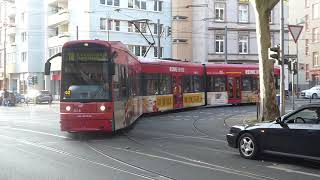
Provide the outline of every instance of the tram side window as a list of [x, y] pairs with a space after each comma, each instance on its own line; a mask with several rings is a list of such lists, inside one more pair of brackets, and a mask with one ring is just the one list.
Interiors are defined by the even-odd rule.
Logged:
[[172, 79], [170, 75], [162, 74], [160, 74], [159, 83], [159, 92], [160, 92], [159, 94], [161, 95], [172, 94]]
[[193, 77], [194, 91], [195, 92], [202, 92], [203, 90], [203, 81], [201, 77], [197, 75], [196, 75], [194, 76]]
[[244, 77], [242, 80], [242, 91], [252, 91], [253, 90], [252, 87], [252, 78], [250, 77]]
[[203, 90], [203, 82], [202, 78], [198, 75], [193, 75], [195, 76], [184, 76], [183, 79], [183, 92], [185, 93], [202, 92]]
[[115, 72], [116, 72], [114, 78], [114, 96], [116, 101], [123, 100], [127, 98], [128, 96], [127, 84], [128, 79], [127, 68], [124, 66], [120, 65], [116, 65]]
[[159, 83], [158, 79], [159, 75], [157, 74], [144, 74], [143, 77], [143, 89], [144, 93], [142, 94], [147, 95], [158, 95], [159, 93], [158, 91], [159, 87]]
[[208, 79], [208, 91], [211, 92], [222, 92], [226, 91], [226, 78], [223, 76], [209, 76]]
[[183, 79], [183, 92], [185, 93], [189, 93], [193, 92], [193, 85], [192, 76], [184, 76]]

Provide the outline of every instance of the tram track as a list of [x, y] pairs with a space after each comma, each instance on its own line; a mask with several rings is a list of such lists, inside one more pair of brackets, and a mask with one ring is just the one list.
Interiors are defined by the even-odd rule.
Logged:
[[[278, 180], [275, 178], [260, 175], [253, 173], [248, 172], [234, 169], [222, 166], [216, 164], [210, 163], [180, 155], [173, 153], [168, 152], [164, 150], [160, 147], [159, 146], [155, 147], [149, 148], [150, 150], [158, 153], [167, 155], [166, 157], [164, 156], [155, 155], [131, 150], [129, 149], [115, 147], [104, 145], [102, 145], [113, 149], [115, 149], [120, 150], [137, 154], [144, 156], [160, 159], [178, 163], [181, 164], [188, 165], [194, 167], [202, 168], [210, 170], [223, 172], [226, 173], [245, 177], [253, 179], [262, 180]], [[146, 145], [133, 137], [125, 133], [123, 133], [128, 139], [129, 140], [140, 146], [145, 147], [146, 147]], [[169, 158], [170, 156], [174, 158]]]
[[[62, 150], [52, 147], [37, 143], [32, 142], [24, 139], [19, 139], [17, 138], [4, 135], [0, 135], [0, 137], [16, 141], [17, 142], [26, 145], [31, 146], [35, 148], [51, 152], [68, 157], [83, 161], [94, 165], [103, 167], [107, 168], [124, 173], [134, 176], [144, 179], [153, 180], [173, 180], [172, 178], [168, 178], [164, 176], [160, 176], [158, 173], [158, 177], [149, 176], [141, 173], [137, 173], [114, 166], [104, 163], [98, 162], [82, 156], [72, 153]], [[144, 170], [140, 167], [140, 171], [148, 172], [147, 170]], [[127, 162], [127, 166], [134, 167], [128, 164]], [[138, 167], [133, 168], [135, 169], [139, 169]], [[152, 172], [150, 171], [149, 171], [150, 174]], [[156, 173], [152, 173], [155, 174], [157, 174]]]

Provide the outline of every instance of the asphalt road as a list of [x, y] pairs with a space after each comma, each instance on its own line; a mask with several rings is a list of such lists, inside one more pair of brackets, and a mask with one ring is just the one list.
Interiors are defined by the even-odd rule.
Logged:
[[225, 136], [228, 130], [224, 123], [225, 119], [235, 115], [251, 113], [255, 110], [255, 106], [239, 106], [212, 108], [205, 108], [175, 113], [168, 113], [155, 116], [142, 117], [132, 128], [112, 135], [102, 134], [88, 134], [72, 135], [59, 131], [59, 104], [53, 105], [34, 105], [14, 107], [0, 107], [0, 180], [111, 180], [125, 180], [146, 179], [169, 180], [173, 179], [186, 180], [235, 180], [246, 180], [250, 179], [267, 180], [283, 179], [288, 180], [299, 180], [320, 179], [320, 163], [311, 162], [297, 159], [269, 156], [264, 156], [259, 160], [246, 160], [240, 157], [238, 151], [227, 146]]

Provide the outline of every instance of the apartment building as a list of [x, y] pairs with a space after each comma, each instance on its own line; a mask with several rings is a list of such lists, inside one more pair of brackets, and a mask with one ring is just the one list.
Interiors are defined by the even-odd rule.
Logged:
[[[192, 0], [182, 6], [179, 0], [173, 0], [173, 17], [178, 17], [173, 20], [173, 54], [176, 59], [187, 59], [196, 62], [201, 62], [228, 63], [258, 63], [258, 54], [256, 34], [256, 25], [254, 8], [249, 0]], [[279, 3], [272, 11], [270, 18], [271, 41], [273, 46], [279, 44], [280, 36], [280, 8]], [[192, 46], [192, 53], [184, 54], [181, 47]], [[288, 17], [288, 4], [285, 2], [285, 17]], [[187, 27], [191, 26], [192, 32], [190, 29], [179, 29], [184, 23]], [[288, 34], [286, 31], [285, 35], [285, 39], [288, 39]], [[285, 47], [288, 47], [288, 41], [285, 42]], [[288, 48], [285, 48], [285, 53], [288, 53]], [[287, 18], [285, 18], [285, 24], [287, 24]]]
[[302, 45], [303, 48], [304, 46], [305, 60], [310, 63], [305, 67], [306, 71], [306, 79], [307, 77], [310, 83], [310, 86], [319, 85], [320, 85], [320, 0], [305, 0], [304, 3], [304, 15], [305, 24], [303, 25], [305, 26], [304, 31], [305, 37], [304, 35], [305, 41]]
[[[19, 0], [0, 0], [0, 45], [0, 78], [1, 84], [3, 84], [4, 74], [4, 66], [6, 66], [6, 77], [7, 79], [6, 88], [10, 90], [24, 93], [29, 89], [40, 89], [44, 86], [43, 71], [43, 64], [42, 64], [44, 57], [44, 34], [45, 30], [44, 25], [43, 1], [33, 0], [17, 1]], [[32, 78], [35, 81], [31, 81]]]
[[311, 83], [311, 78], [310, 71], [312, 64], [312, 62], [309, 56], [310, 56], [310, 52], [309, 47], [310, 41], [308, 37], [308, 32], [310, 32], [309, 21], [309, 15], [305, 14], [306, 7], [306, 2], [309, 2], [307, 1], [289, 1], [289, 24], [292, 25], [298, 25], [303, 26], [303, 28], [299, 38], [296, 44], [290, 34], [289, 41], [289, 54], [295, 54], [297, 55], [298, 65], [298, 73], [295, 77], [294, 76], [295, 80], [294, 84], [298, 84], [299, 91], [309, 88], [309, 87]]
[[[168, 31], [171, 26], [171, 0], [82, 0], [80, 4], [78, 0], [47, 0], [45, 6], [45, 12], [47, 12], [46, 25], [47, 29], [46, 36], [48, 37], [46, 41], [46, 58], [50, 57], [55, 54], [61, 51], [62, 45], [67, 41], [79, 39], [97, 39], [115, 41], [120, 41], [127, 45], [130, 50], [137, 56], [144, 56], [149, 46], [147, 42], [135, 27], [131, 21], [145, 19], [149, 21], [140, 21], [136, 24], [148, 40], [154, 42], [152, 38], [157, 38], [158, 30], [157, 20], [160, 20], [160, 35], [161, 57], [166, 58], [171, 58], [171, 37]], [[58, 99], [60, 88], [60, 71], [61, 59], [57, 58], [53, 60], [51, 70], [51, 76], [46, 79], [46, 89], [49, 89]], [[146, 57], [157, 58], [157, 47], [152, 47]], [[154, 40], [157, 46], [157, 39]], [[151, 31], [149, 32], [148, 24]]]

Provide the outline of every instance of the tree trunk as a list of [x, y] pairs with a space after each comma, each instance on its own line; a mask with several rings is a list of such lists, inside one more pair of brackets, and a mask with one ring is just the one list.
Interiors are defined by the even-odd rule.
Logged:
[[270, 13], [272, 8], [265, 6], [261, 4], [256, 4], [259, 2], [254, 2], [253, 4], [256, 10], [256, 31], [258, 43], [259, 59], [259, 67], [260, 89], [260, 114], [259, 119], [260, 121], [269, 120], [273, 120], [280, 115], [278, 106], [276, 102], [275, 80], [274, 75], [274, 62], [268, 59], [268, 49], [271, 45], [270, 37], [269, 18]]

